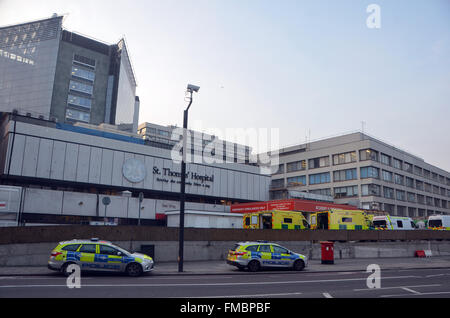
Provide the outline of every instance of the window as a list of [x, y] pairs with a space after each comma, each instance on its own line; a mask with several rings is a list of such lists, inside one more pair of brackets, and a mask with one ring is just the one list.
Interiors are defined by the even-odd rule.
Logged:
[[322, 195], [327, 196], [331, 196], [331, 190], [330, 188], [326, 188], [324, 189], [318, 189], [310, 190], [309, 193]]
[[363, 149], [365, 150], [360, 150], [360, 161], [369, 160], [378, 161], [378, 152], [374, 150], [370, 149]]
[[77, 81], [71, 80], [70, 79], [69, 88], [69, 89], [75, 91], [91, 95], [93, 94], [93, 86], [91, 85], [82, 83]]
[[67, 245], [61, 249], [64, 251], [76, 251], [79, 247], [82, 244], [69, 244], [71, 245]]
[[396, 199], [401, 201], [405, 201], [406, 200], [405, 195], [405, 191], [400, 190], [396, 190]]
[[310, 185], [314, 184], [329, 183], [330, 181], [330, 173], [328, 172], [324, 173], [322, 173], [309, 175], [309, 183]]
[[300, 160], [302, 161], [290, 162], [292, 163], [287, 163], [286, 168], [287, 168], [287, 172], [292, 172], [296, 171], [305, 170], [306, 168], [306, 160]]
[[426, 196], [426, 204], [430, 206], [433, 206], [433, 198], [428, 196]]
[[424, 188], [424, 185], [422, 181], [416, 180], [416, 189], [421, 190], [425, 189]]
[[358, 196], [358, 186], [348, 186], [346, 187], [338, 187], [334, 188], [334, 197], [337, 198], [342, 198], [349, 197]]
[[410, 188], [414, 188], [414, 179], [407, 177], [406, 178], [406, 186]]
[[402, 169], [402, 161], [398, 159], [394, 158], [393, 160], [393, 164], [394, 168], [401, 169]]
[[391, 157], [382, 153], [380, 155], [380, 162], [386, 165], [391, 165]]
[[413, 168], [412, 164], [405, 162], [404, 161], [403, 168], [404, 170], [411, 173], [413, 172]]
[[270, 245], [260, 245], [259, 250], [259, 252], [262, 252], [271, 253], [271, 250]]
[[386, 198], [390, 199], [394, 199], [394, 189], [392, 188], [387, 187], [383, 187], [383, 196]]
[[416, 197], [415, 193], [409, 192], [407, 192], [407, 201], [410, 202], [414, 202], [412, 203], [416, 202]]
[[158, 130], [158, 134], [165, 137], [169, 137], [169, 132], [164, 130]]
[[284, 171], [284, 167], [285, 165], [284, 164], [280, 164], [279, 163], [278, 168], [275, 172], [275, 174], [280, 174], [284, 173], [285, 169]]
[[100, 254], [111, 255], [118, 255], [118, 250], [112, 247], [104, 245], [100, 245]]
[[382, 170], [382, 180], [389, 182], [393, 182], [393, 176], [392, 172], [386, 171], [387, 170]]
[[83, 244], [80, 249], [79, 251], [85, 253], [94, 253], [95, 255], [96, 251], [96, 245], [94, 244]]
[[426, 178], [430, 179], [431, 173], [430, 175], [430, 171], [424, 169], [423, 172], [423, 176]]
[[337, 181], [356, 180], [357, 178], [357, 169], [355, 168], [351, 169], [342, 170], [334, 171], [333, 174], [333, 179], [335, 182]]
[[85, 108], [90, 109], [92, 105], [92, 100], [88, 98], [77, 96], [69, 94], [68, 97], [68, 104], [69, 104]]
[[289, 186], [307, 185], [306, 184], [306, 176], [295, 176], [297, 177], [293, 177], [287, 178], [288, 187]]
[[89, 122], [90, 120], [90, 114], [85, 112], [72, 109], [67, 109], [66, 112], [66, 118], [69, 119], [78, 121]]
[[81, 78], [87, 80], [91, 82], [94, 82], [95, 78], [95, 73], [91, 71], [85, 70], [77, 66], [72, 66], [72, 70], [71, 75], [75, 77]]
[[345, 164], [346, 163], [356, 162], [356, 151], [352, 151], [354, 152], [350, 152], [339, 154], [337, 154], [333, 155], [333, 165]]
[[381, 188], [379, 185], [373, 184], [364, 184], [366, 185], [361, 185], [361, 192], [362, 196], [380, 196], [381, 192]]
[[403, 228], [403, 224], [401, 220], [397, 220], [397, 227], [399, 228]]
[[432, 190], [432, 185], [428, 183], [424, 183], [424, 189], [426, 192], [430, 192], [431, 194]]
[[361, 169], [360, 167], [360, 172], [361, 178], [379, 178], [379, 169], [374, 167], [362, 167]]
[[258, 248], [258, 245], [253, 245], [246, 247], [245, 251], [246, 250], [247, 251], [256, 252]]
[[96, 62], [95, 59], [93, 59], [79, 55], [80, 54], [74, 54], [73, 63], [76, 64], [80, 64], [83, 66], [85, 66], [91, 69], [95, 69]]
[[289, 251], [286, 249], [282, 247], [276, 245], [272, 245], [273, 251], [274, 253], [285, 254], [289, 254]]
[[284, 186], [284, 179], [276, 179], [271, 181], [271, 187], [274, 188], [283, 188]]
[[329, 166], [329, 156], [324, 156], [326, 157], [322, 157], [311, 159], [309, 159], [309, 169], [311, 169], [323, 167]]
[[422, 195], [417, 194], [417, 202], [420, 204], [425, 204], [425, 197]]
[[284, 218], [283, 220], [283, 224], [284, 223], [292, 224], [292, 218]]
[[394, 174], [394, 180], [396, 184], [400, 185], [404, 185], [404, 177], [402, 175]]
[[423, 173], [422, 168], [418, 167], [419, 166], [414, 166], [414, 174], [421, 176], [422, 176]]
[[350, 217], [342, 217], [342, 222], [345, 223], [351, 223], [352, 222], [352, 218]]

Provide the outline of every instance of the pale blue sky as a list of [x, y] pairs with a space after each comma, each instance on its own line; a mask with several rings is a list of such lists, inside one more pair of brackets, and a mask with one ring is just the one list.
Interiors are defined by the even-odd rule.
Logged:
[[[366, 132], [423, 158], [450, 172], [450, 2], [446, 0], [413, 1], [409, 0], [329, 1], [204, 0], [88, 1], [62, 1], [0, 0], [0, 26], [47, 17], [53, 13], [66, 14], [65, 28], [111, 43], [125, 34], [138, 82], [137, 92], [141, 100], [140, 122], [147, 121], [162, 124], [182, 124], [182, 111], [185, 107], [184, 94], [187, 82], [201, 86], [190, 112], [190, 123], [207, 128], [280, 128], [280, 145], [288, 145], [304, 142], [307, 134], [316, 139], [361, 129], [361, 121], [365, 122]], [[373, 2], [381, 7], [381, 29], [368, 29], [366, 8]]]

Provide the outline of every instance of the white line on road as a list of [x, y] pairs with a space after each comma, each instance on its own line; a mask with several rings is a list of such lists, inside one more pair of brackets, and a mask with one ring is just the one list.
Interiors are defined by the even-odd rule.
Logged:
[[450, 291], [445, 291], [443, 292], [428, 292], [424, 293], [410, 294], [405, 294], [387, 295], [382, 295], [379, 297], [405, 297], [418, 296], [433, 295], [450, 294]]
[[410, 292], [414, 294], [420, 294], [420, 292], [418, 292], [407, 287], [402, 287], [403, 290]]
[[353, 289], [353, 291], [372, 291], [388, 289], [408, 288], [425, 287], [432, 287], [441, 286], [441, 284], [431, 284], [427, 285], [423, 285], [405, 286], [400, 286], [386, 287], [376, 288], [368, 289], [370, 288], [358, 289]]
[[334, 298], [328, 293], [323, 293], [323, 296], [326, 298]]
[[[347, 279], [341, 279], [319, 280], [284, 281], [264, 282], [240, 282], [232, 283], [234, 282], [225, 283], [227, 282], [211, 283], [192, 283], [178, 284], [174, 283], [164, 284], [160, 283], [148, 284], [83, 284], [82, 287], [182, 287], [205, 286], [229, 286], [252, 285], [280, 285], [293, 284], [316, 283], [342, 282], [349, 281], [366, 281], [366, 278], [351, 278]], [[0, 286], [0, 288], [30, 288], [63, 287], [67, 286], [63, 284], [61, 285], [8, 285]], [[383, 280], [392, 279], [397, 279], [416, 278], [419, 276], [395, 276], [393, 277], [383, 277]]]

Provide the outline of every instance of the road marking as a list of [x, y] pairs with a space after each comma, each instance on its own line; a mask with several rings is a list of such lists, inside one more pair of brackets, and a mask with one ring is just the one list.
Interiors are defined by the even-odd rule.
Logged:
[[[83, 284], [83, 288], [90, 287], [172, 287], [215, 286], [228, 286], [251, 285], [280, 285], [293, 284], [316, 283], [342, 282], [349, 281], [366, 281], [366, 278], [350, 278], [348, 279], [341, 279], [319, 280], [285, 281], [263, 282], [228, 282], [208, 283], [188, 283], [180, 284], [172, 283], [164, 284], [160, 283], [148, 284]], [[65, 284], [63, 285], [6, 285], [0, 286], [0, 288], [33, 288], [60, 287], [67, 287]], [[383, 280], [392, 279], [397, 279], [416, 278], [419, 276], [394, 276], [392, 277], [383, 277]]]
[[407, 287], [400, 287], [404, 290], [410, 292], [414, 294], [420, 294], [420, 292], [418, 292]]
[[432, 287], [441, 286], [441, 284], [431, 284], [429, 285], [423, 285], [405, 286], [399, 286], [387, 287], [368, 289], [370, 288], [358, 289], [353, 289], [353, 291], [372, 291], [390, 289], [407, 288], [425, 287]]
[[416, 296], [433, 295], [450, 294], [450, 291], [446, 291], [444, 292], [428, 292], [424, 293], [410, 294], [405, 294], [387, 295], [382, 295], [379, 297], [407, 297]]
[[323, 296], [326, 298], [334, 298], [328, 293], [323, 293]]

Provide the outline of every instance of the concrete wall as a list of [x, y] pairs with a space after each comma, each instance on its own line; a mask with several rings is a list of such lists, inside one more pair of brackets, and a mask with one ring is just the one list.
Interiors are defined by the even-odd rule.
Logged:
[[[425, 242], [415, 241], [413, 242], [373, 242], [359, 243], [353, 242], [339, 243], [335, 243], [335, 260], [344, 259], [369, 258], [408, 257], [414, 257], [415, 250], [421, 250], [428, 249], [432, 250], [433, 256], [446, 256], [450, 255], [450, 243], [447, 241], [440, 242], [436, 241]], [[57, 246], [57, 242], [49, 243], [13, 244], [0, 245], [0, 266], [46, 266], [51, 250]], [[225, 260], [229, 249], [234, 245], [234, 242], [228, 241], [186, 241], [184, 247], [184, 259], [187, 261], [200, 261]], [[178, 242], [174, 241], [112, 241], [117, 245], [131, 251], [140, 251], [143, 245], [154, 245], [154, 257], [156, 262], [173, 262], [177, 261], [178, 253]], [[318, 260], [321, 258], [321, 254], [320, 243], [315, 243], [304, 241], [276, 241], [281, 245], [293, 251], [307, 255], [309, 259]]]
[[[185, 260], [190, 261], [197, 260], [224, 260], [229, 249], [238, 241], [245, 241], [266, 240], [278, 243], [294, 251], [305, 254], [311, 259], [320, 259], [320, 241], [327, 240], [336, 240], [335, 245], [335, 259], [346, 258], [408, 257], [413, 257], [416, 250], [432, 249], [434, 256], [450, 255], [450, 231], [347, 231], [343, 230], [335, 231], [255, 230], [223, 229], [207, 229], [185, 228]], [[0, 266], [24, 266], [45, 265], [52, 249], [61, 241], [78, 238], [83, 239], [94, 237], [111, 241], [128, 250], [139, 251], [142, 245], [154, 245], [155, 260], [159, 262], [176, 261], [178, 256], [178, 228], [139, 226], [52, 226], [50, 227], [18, 227], [0, 228]], [[368, 240], [378, 240], [375, 242], [368, 242]]]

